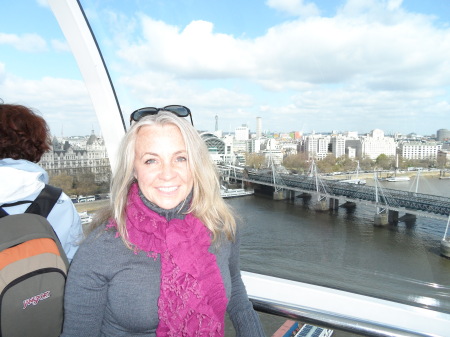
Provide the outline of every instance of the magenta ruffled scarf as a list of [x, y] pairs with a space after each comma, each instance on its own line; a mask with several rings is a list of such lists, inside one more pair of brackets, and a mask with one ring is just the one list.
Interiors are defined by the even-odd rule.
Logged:
[[[138, 188], [136, 183], [131, 186], [128, 197], [127, 212], [127, 229], [130, 242], [139, 250], [147, 252], [149, 256], [156, 259], [159, 253], [161, 261], [161, 278], [160, 295], [158, 301], [159, 324], [156, 332], [157, 336], [209, 336], [224, 336], [224, 320], [227, 303], [226, 293], [215, 255], [208, 251], [211, 243], [211, 239], [209, 231], [201, 221], [190, 214], [186, 215], [184, 220], [178, 219], [167, 220], [148, 208], [142, 201], [138, 193]], [[117, 226], [112, 220], [108, 227]]]

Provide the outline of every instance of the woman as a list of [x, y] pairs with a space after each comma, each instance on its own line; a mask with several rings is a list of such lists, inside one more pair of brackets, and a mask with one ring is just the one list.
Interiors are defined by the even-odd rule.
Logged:
[[153, 115], [146, 116], [136, 122], [122, 140], [119, 159], [111, 185], [111, 204], [95, 221], [93, 230], [81, 246], [71, 266], [66, 288], [64, 336], [223, 336], [225, 311], [227, 311], [239, 337], [264, 336], [259, 319], [248, 299], [239, 271], [239, 244], [234, 217], [220, 196], [218, 177], [205, 145], [195, 129], [174, 108], [153, 109]]
[[[37, 164], [40, 160], [43, 154], [50, 150], [51, 146], [49, 129], [45, 120], [26, 106], [14, 104], [5, 104], [0, 102], [0, 205], [13, 203], [26, 200], [35, 200], [49, 180], [47, 172]], [[57, 202], [52, 209], [47, 218], [58, 237], [69, 261], [72, 259], [82, 238], [82, 228], [80, 218], [71, 200], [66, 194], [62, 193]], [[5, 208], [8, 214], [22, 214], [31, 204], [25, 203]]]

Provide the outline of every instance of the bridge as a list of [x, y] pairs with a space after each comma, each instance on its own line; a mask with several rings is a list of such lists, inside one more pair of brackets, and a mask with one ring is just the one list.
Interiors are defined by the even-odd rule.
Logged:
[[438, 196], [384, 188], [380, 186], [370, 186], [346, 183], [333, 180], [325, 180], [320, 178], [316, 175], [305, 175], [275, 174], [269, 171], [248, 171], [241, 168], [236, 168], [228, 172], [229, 176], [240, 181], [262, 186], [271, 186], [276, 194], [277, 192], [280, 198], [292, 198], [296, 191], [303, 194], [316, 195], [318, 203], [324, 204], [328, 200], [330, 208], [334, 208], [339, 207], [340, 201], [371, 205], [377, 208], [377, 214], [389, 214], [389, 222], [398, 220], [398, 212], [404, 212], [408, 214], [446, 220], [449, 216], [450, 212], [450, 198]]

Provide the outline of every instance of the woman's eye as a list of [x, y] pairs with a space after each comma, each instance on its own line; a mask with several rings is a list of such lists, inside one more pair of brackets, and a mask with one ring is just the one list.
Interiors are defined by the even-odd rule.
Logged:
[[147, 164], [152, 164], [156, 163], [156, 160], [154, 159], [148, 159], [144, 162]]
[[180, 156], [176, 158], [176, 161], [179, 162], [183, 162], [187, 161], [187, 157], [183, 156]]

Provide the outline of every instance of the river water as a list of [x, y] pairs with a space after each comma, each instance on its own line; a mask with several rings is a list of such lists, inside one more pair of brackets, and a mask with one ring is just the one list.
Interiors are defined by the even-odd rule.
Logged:
[[[303, 203], [303, 199], [297, 198], [293, 201], [275, 201], [267, 196], [255, 195], [226, 200], [241, 218], [242, 227], [241, 260], [241, 269], [248, 271], [340, 289], [417, 306], [428, 307], [434, 310], [450, 313], [450, 259], [441, 256], [439, 249], [440, 241], [443, 237], [447, 221], [423, 217], [419, 217], [413, 222], [400, 222], [396, 225], [378, 226], [373, 225], [375, 210], [373, 206], [358, 205], [353, 211], [342, 208], [336, 211], [317, 212]], [[419, 181], [418, 192], [450, 197], [450, 180], [440, 180], [436, 177], [421, 177]], [[412, 178], [409, 182], [383, 183], [384, 187], [414, 191], [416, 185]], [[367, 185], [373, 185], [373, 180], [367, 179]]]

